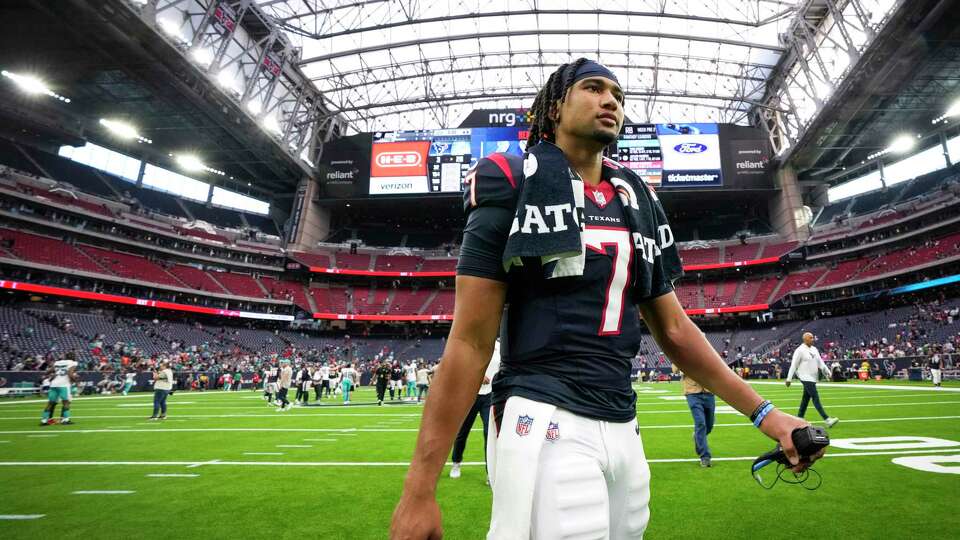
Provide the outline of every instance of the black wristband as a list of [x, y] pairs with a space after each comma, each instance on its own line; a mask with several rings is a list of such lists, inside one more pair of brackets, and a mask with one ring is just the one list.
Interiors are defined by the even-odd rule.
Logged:
[[766, 405], [772, 403], [768, 400], [764, 400], [757, 406], [755, 410], [751, 413], [750, 418], [751, 422], [755, 422], [757, 417]]

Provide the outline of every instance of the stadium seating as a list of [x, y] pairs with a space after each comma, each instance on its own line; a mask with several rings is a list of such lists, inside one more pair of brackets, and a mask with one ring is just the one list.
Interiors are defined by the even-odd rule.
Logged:
[[445, 271], [455, 271], [457, 262], [457, 260], [453, 258], [448, 258], [446, 259], [424, 259], [419, 269], [421, 271], [428, 271], [432, 272]]
[[252, 276], [245, 274], [229, 272], [218, 272], [210, 275], [219, 282], [231, 293], [240, 296], [255, 298], [267, 298], [268, 295]]
[[861, 258], [840, 263], [834, 268], [828, 271], [818, 285], [820, 287], [824, 287], [853, 280], [861, 270], [862, 270], [870, 263], [869, 259]]
[[774, 243], [764, 244], [758, 258], [780, 257], [796, 249], [799, 244], [798, 242], [781, 242], [779, 243]]
[[802, 290], [812, 288], [827, 271], [825, 268], [817, 268], [790, 274], [783, 278], [783, 283], [777, 292], [775, 300], [781, 298], [795, 290]]
[[80, 249], [102, 266], [114, 274], [125, 278], [164, 284], [179, 287], [185, 286], [161, 266], [148, 260], [141, 256], [110, 250], [88, 245], [78, 245]]
[[168, 271], [179, 279], [184, 283], [191, 288], [204, 291], [225, 294], [230, 293], [207, 273], [191, 266], [176, 264], [167, 269]]
[[291, 252], [290, 255], [293, 259], [307, 266], [323, 267], [324, 268], [332, 267], [330, 256], [324, 253]]
[[700, 286], [694, 283], [680, 283], [676, 289], [676, 293], [679, 301], [684, 308], [691, 309], [699, 308], [703, 307], [700, 301]]
[[345, 269], [364, 270], [370, 270], [371, 256], [367, 254], [336, 253], [336, 260], [337, 268]]
[[400, 271], [404, 272], [415, 271], [421, 261], [420, 257], [396, 255], [378, 255], [376, 258], [374, 269], [378, 271], [391, 271], [395, 272]]
[[708, 264], [720, 262], [720, 247], [710, 247], [712, 248], [688, 249], [679, 251], [680, 257], [684, 265]]
[[282, 280], [267, 276], [261, 276], [259, 280], [267, 290], [271, 298], [278, 299], [290, 299], [299, 307], [308, 313], [312, 312], [309, 301], [303, 284], [289, 280]]
[[96, 273], [104, 273], [104, 269], [98, 265], [91, 259], [71, 245], [58, 239], [9, 229], [0, 229], [0, 239], [13, 242], [12, 246], [6, 251], [17, 258], [38, 263]]
[[764, 244], [747, 244], [745, 245], [732, 245], [724, 247], [723, 262], [732, 262], [752, 260], [759, 258], [759, 254]]
[[455, 291], [451, 289], [441, 289], [437, 294], [423, 310], [423, 314], [438, 315], [453, 315]]
[[428, 288], [422, 288], [417, 290], [407, 289], [398, 289], [391, 305], [391, 313], [397, 315], [407, 315], [418, 314], [423, 306], [430, 296], [435, 291]]

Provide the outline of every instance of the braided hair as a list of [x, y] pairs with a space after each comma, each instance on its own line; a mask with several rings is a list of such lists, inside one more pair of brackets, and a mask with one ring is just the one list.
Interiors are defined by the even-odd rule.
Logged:
[[590, 61], [586, 58], [580, 58], [573, 62], [562, 65], [550, 75], [547, 81], [535, 97], [534, 102], [530, 109], [531, 117], [530, 128], [527, 141], [527, 149], [543, 140], [555, 142], [555, 123], [550, 117], [551, 108], [558, 102], [563, 103], [568, 89], [572, 86], [575, 74], [583, 64]]

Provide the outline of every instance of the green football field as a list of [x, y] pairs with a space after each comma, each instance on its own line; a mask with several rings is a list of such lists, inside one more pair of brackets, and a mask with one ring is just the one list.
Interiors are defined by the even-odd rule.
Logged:
[[[148, 423], [152, 394], [77, 399], [72, 407], [76, 426], [38, 426], [43, 403], [34, 398], [0, 400], [0, 538], [305, 538], [384, 539], [413, 447], [422, 407], [408, 404], [376, 407], [371, 389], [363, 388], [350, 406], [301, 407], [279, 414], [253, 391], [193, 393], [180, 391], [169, 399], [169, 420]], [[652, 472], [651, 518], [646, 538], [842, 538], [960, 538], [960, 384], [934, 391], [929, 385], [856, 383], [820, 387], [826, 409], [842, 421], [829, 432], [837, 444], [816, 467], [824, 479], [817, 491], [780, 483], [771, 490], [760, 488], [748, 472], [751, 460], [774, 446], [744, 418], [721, 406], [710, 441], [715, 466], [702, 470], [693, 451], [691, 418], [677, 383], [637, 384], [641, 433]], [[468, 448], [463, 476], [456, 480], [443, 476], [438, 489], [447, 539], [483, 539], [489, 519], [490, 493], [485, 483], [479, 419]], [[794, 413], [802, 388], [760, 383], [755, 388], [781, 407]]]

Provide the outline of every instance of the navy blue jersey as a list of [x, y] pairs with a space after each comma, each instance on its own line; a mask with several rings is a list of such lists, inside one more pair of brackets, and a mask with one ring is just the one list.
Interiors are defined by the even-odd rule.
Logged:
[[[500, 280], [508, 283], [507, 308], [501, 328], [501, 369], [494, 380], [493, 401], [499, 403], [514, 395], [554, 404], [575, 413], [594, 418], [622, 422], [635, 418], [635, 395], [630, 381], [631, 362], [639, 349], [641, 338], [638, 308], [631, 300], [632, 259], [636, 254], [620, 197], [609, 179], [616, 175], [633, 174], [610, 161], [603, 169], [603, 181], [597, 187], [585, 186], [584, 222], [585, 264], [582, 276], [544, 279], [538, 261], [531, 260], [505, 274], [501, 259], [513, 217], [519, 187], [522, 183], [522, 163], [518, 157], [497, 154], [481, 161], [468, 176], [469, 188], [464, 196], [468, 219], [457, 274]], [[673, 291], [672, 282], [682, 274], [678, 252], [672, 242], [659, 246], [650, 264], [644, 266], [654, 278], [649, 299]], [[668, 225], [660, 203], [650, 191], [638, 195], [650, 210], [643, 215], [651, 220], [650, 231]]]

